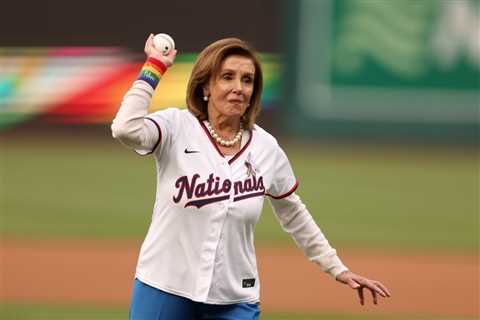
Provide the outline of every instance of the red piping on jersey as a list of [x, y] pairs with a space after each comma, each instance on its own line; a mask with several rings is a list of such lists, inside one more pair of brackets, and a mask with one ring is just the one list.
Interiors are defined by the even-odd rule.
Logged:
[[239, 152], [238, 152], [228, 161], [229, 165], [233, 163], [246, 149], [249, 145], [252, 139], [253, 135], [253, 131], [251, 129], [250, 132], [250, 136], [248, 141], [247, 142]]
[[298, 181], [296, 181], [295, 185], [287, 192], [285, 194], [277, 196], [274, 196], [267, 193], [265, 195], [269, 196], [274, 199], [282, 199], [289, 196], [290, 195], [297, 189], [298, 185]]
[[[211, 142], [215, 148], [222, 157], [226, 157], [225, 156], [218, 147], [218, 146], [213, 138], [204, 124], [201, 120], [197, 118], [201, 126]], [[250, 131], [250, 135], [249, 139], [245, 145], [227, 162], [230, 164], [232, 164], [245, 150], [249, 145], [252, 139], [253, 135], [253, 131], [251, 129]]]
[[159, 136], [156, 143], [155, 144], [151, 151], [143, 155], [148, 155], [153, 153], [160, 143], [162, 138], [162, 135], [161, 130], [159, 125], [154, 119], [147, 117], [144, 118], [144, 119], [152, 121], [157, 128], [158, 130]]

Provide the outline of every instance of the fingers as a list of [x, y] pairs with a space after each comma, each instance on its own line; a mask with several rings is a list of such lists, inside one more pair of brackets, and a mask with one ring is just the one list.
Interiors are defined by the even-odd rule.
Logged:
[[367, 286], [361, 286], [357, 289], [358, 297], [359, 295], [360, 304], [363, 306], [365, 303], [365, 301], [363, 289], [366, 288], [370, 291], [373, 299], [373, 303], [376, 305], [378, 304], [378, 300], [377, 291]]
[[390, 294], [387, 288], [377, 281], [370, 281], [370, 285], [369, 288], [377, 293], [383, 297], [390, 297]]
[[347, 283], [352, 289], [356, 289], [360, 288], [361, 285], [354, 280], [353, 279], [349, 279], [348, 278]]
[[153, 47], [153, 38], [154, 36], [151, 32], [145, 43], [144, 50], [148, 57], [150, 55]]
[[156, 49], [153, 42], [154, 36], [154, 34], [150, 33], [145, 43], [144, 51], [147, 57], [152, 57], [157, 59], [164, 63], [166, 67], [170, 67], [173, 65], [175, 58], [177, 54], [177, 50], [170, 50], [170, 51], [167, 55], [163, 55], [163, 53]]
[[168, 67], [172, 66], [176, 57], [177, 53], [177, 51], [176, 49], [172, 49], [165, 57], [165, 62], [167, 66]]
[[168, 57], [172, 59], [174, 59], [175, 58], [177, 54], [177, 50], [175, 49], [171, 50], [167, 55], [167, 57]]
[[364, 300], [363, 287], [361, 287], [357, 289], [358, 296], [359, 296], [360, 303], [363, 307], [364, 303]]
[[375, 292], [383, 297], [386, 297], [390, 295], [385, 291], [383, 290], [384, 286], [380, 286], [377, 284], [381, 284], [377, 281], [373, 281], [365, 278], [362, 278], [358, 279], [354, 279], [363, 286], [368, 288], [370, 290]]
[[385, 297], [390, 297], [391, 294], [387, 288], [380, 282], [375, 280], [371, 280], [362, 276], [353, 273], [349, 271], [347, 271], [337, 275], [336, 280], [346, 284], [351, 288], [357, 291], [360, 301], [360, 305], [365, 305], [365, 301], [363, 289], [365, 288], [369, 290], [373, 298], [373, 302], [376, 306], [378, 303], [378, 296]]
[[151, 45], [153, 41], [154, 35], [155, 34], [150, 33], [148, 38], [147, 39], [147, 44]]
[[375, 283], [377, 287], [378, 287], [384, 292], [387, 297], [391, 297], [391, 293], [389, 291], [381, 282], [377, 281], [373, 282]]
[[372, 295], [373, 301], [373, 302], [376, 306], [378, 303], [377, 296], [377, 292], [374, 290], [370, 290]]
[[378, 303], [378, 295], [382, 296], [383, 297], [390, 297], [391, 295], [387, 288], [381, 283], [377, 281], [370, 280], [362, 277], [360, 277], [355, 279], [355, 283], [356, 282], [361, 285], [360, 286], [357, 290], [359, 295], [361, 305], [364, 305], [365, 300], [364, 298], [363, 289], [366, 288], [370, 291], [371, 294], [373, 299], [373, 302], [376, 306]]

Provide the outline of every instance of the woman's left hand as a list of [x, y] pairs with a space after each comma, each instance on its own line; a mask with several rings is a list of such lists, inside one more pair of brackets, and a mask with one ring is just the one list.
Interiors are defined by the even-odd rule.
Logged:
[[343, 283], [347, 285], [351, 288], [357, 290], [361, 306], [362, 304], [363, 306], [365, 302], [363, 290], [365, 288], [371, 292], [373, 299], [373, 304], [378, 304], [377, 294], [383, 297], [390, 297], [391, 295], [389, 291], [380, 281], [372, 280], [356, 274], [350, 271], [344, 271], [337, 276], [336, 280]]

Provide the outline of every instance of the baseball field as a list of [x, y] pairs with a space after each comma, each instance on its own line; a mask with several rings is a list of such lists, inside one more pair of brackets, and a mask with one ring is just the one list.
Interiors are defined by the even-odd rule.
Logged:
[[[393, 297], [374, 306], [367, 296], [368, 305], [363, 307], [358, 304], [355, 292], [329, 278], [305, 258], [292, 240], [281, 230], [266, 200], [262, 218], [256, 230], [256, 242], [262, 286], [262, 319], [269, 320], [351, 320], [431, 320], [476, 319], [479, 315], [479, 153], [477, 147], [452, 145], [429, 145], [414, 143], [385, 144], [323, 141], [316, 144], [280, 139], [299, 179], [298, 192], [330, 241], [346, 264], [354, 271], [382, 281], [391, 289]], [[148, 227], [154, 196], [155, 171], [152, 159], [137, 156], [109, 137], [108, 127], [88, 131], [83, 129], [57, 129], [46, 132], [33, 128], [11, 130], [0, 134], [0, 232], [1, 236], [0, 251], [0, 319], [10, 320], [57, 319], [126, 319], [134, 268], [139, 247]]]

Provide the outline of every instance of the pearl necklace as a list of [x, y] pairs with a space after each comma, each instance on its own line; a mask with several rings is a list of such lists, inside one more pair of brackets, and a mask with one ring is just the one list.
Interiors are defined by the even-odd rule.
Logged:
[[215, 131], [209, 122], [210, 121], [205, 121], [206, 128], [207, 128], [212, 138], [214, 138], [216, 142], [223, 146], [228, 147], [230, 147], [234, 145], [241, 139], [242, 135], [243, 127], [241, 122], [240, 125], [240, 129], [233, 139], [228, 141], [221, 138]]

